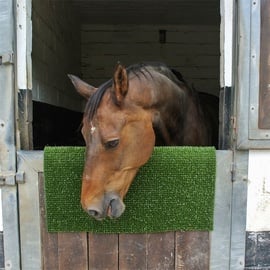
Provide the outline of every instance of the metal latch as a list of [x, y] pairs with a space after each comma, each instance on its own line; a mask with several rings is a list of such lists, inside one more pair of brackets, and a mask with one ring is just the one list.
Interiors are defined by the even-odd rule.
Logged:
[[14, 54], [12, 53], [8, 53], [0, 55], [0, 65], [5, 64], [10, 64], [14, 63]]
[[11, 171], [7, 171], [5, 172], [0, 172], [0, 185], [14, 185], [18, 183], [20, 183], [20, 184], [25, 182], [24, 179], [24, 172], [22, 171], [18, 171], [20, 172], [15, 173]]

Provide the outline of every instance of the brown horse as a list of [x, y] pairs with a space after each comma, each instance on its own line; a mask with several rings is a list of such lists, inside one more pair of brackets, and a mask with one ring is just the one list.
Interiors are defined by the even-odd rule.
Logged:
[[[69, 76], [78, 92], [88, 100], [83, 119], [82, 133], [86, 144], [86, 160], [82, 180], [81, 203], [90, 216], [100, 220], [106, 217], [117, 218], [124, 212], [125, 207], [123, 200], [139, 168], [148, 161], [155, 145], [188, 145], [192, 146], [205, 145], [212, 145], [213, 138], [217, 136], [217, 113], [215, 118], [209, 118], [211, 111], [203, 111], [204, 107], [200, 105], [199, 96], [194, 89], [189, 88], [179, 73], [170, 69], [163, 64], [158, 63], [152, 64], [146, 63], [131, 66], [127, 69], [118, 63], [112, 79], [97, 88], [89, 85], [73, 75]], [[211, 122], [215, 122], [214, 128]]]

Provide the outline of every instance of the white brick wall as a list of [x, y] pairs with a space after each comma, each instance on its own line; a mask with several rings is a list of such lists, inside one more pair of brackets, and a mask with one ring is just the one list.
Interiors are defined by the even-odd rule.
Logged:
[[76, 19], [76, 14], [72, 13], [64, 1], [56, 1], [34, 0], [32, 10], [33, 32], [33, 51], [32, 55], [33, 69], [33, 99], [39, 101], [75, 110], [82, 110], [82, 104], [81, 99], [72, 86], [67, 76], [68, 73], [80, 74], [80, 26]]
[[[218, 95], [219, 91], [219, 57], [220, 53], [219, 44], [219, 26], [199, 25], [153, 25], [82, 25], [81, 29], [82, 33], [81, 56], [83, 78], [90, 83], [97, 86], [112, 76], [113, 69], [118, 60], [127, 66], [131, 64], [143, 61], [162, 61], [171, 67], [178, 69], [183, 75], [186, 80], [198, 90], [211, 93]], [[164, 28], [167, 32], [166, 44], [159, 44], [159, 30]]]
[[[33, 99], [39, 101], [76, 110], [82, 110], [82, 102], [67, 77], [67, 73], [82, 74], [83, 78], [90, 83], [97, 86], [111, 77], [116, 63], [120, 61], [127, 66], [131, 64], [143, 61], [162, 61], [181, 72], [186, 80], [198, 90], [218, 95], [219, 89], [219, 26], [197, 25], [80, 25], [75, 11], [70, 11], [65, 1], [34, 0], [32, 9], [33, 31]], [[165, 29], [167, 33], [166, 44], [159, 44], [159, 29]]]

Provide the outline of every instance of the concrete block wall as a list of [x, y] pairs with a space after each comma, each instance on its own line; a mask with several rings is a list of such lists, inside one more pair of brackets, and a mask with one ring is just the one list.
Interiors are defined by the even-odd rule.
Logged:
[[[186, 80], [198, 90], [218, 95], [219, 91], [219, 57], [220, 53], [219, 36], [219, 25], [214, 26], [208, 25], [82, 25], [81, 28], [81, 53], [82, 51], [81, 60], [82, 64], [81, 69], [83, 77], [85, 80], [93, 85], [97, 86], [112, 76], [115, 65], [119, 61], [127, 66], [131, 64], [143, 61], [163, 61], [169, 66], [175, 68], [180, 71]], [[159, 30], [166, 30], [166, 43], [159, 43]]]
[[82, 110], [82, 98], [76, 93], [67, 76], [68, 73], [80, 74], [80, 25], [75, 14], [68, 5], [68, 1], [36, 0], [32, 2], [32, 19], [33, 31], [32, 35], [33, 48], [32, 52], [33, 88], [33, 100], [42, 102], [78, 111]]

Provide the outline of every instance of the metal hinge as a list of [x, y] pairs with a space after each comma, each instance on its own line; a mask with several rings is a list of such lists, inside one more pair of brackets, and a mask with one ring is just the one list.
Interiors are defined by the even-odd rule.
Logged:
[[24, 173], [25, 172], [21, 171], [15, 173], [11, 171], [7, 171], [5, 172], [0, 172], [0, 184], [1, 186], [6, 185], [12, 185], [21, 184], [25, 182]]
[[7, 53], [0, 55], [0, 65], [7, 64], [13, 64], [14, 62], [14, 56], [13, 52], [9, 52], [11, 53]]

